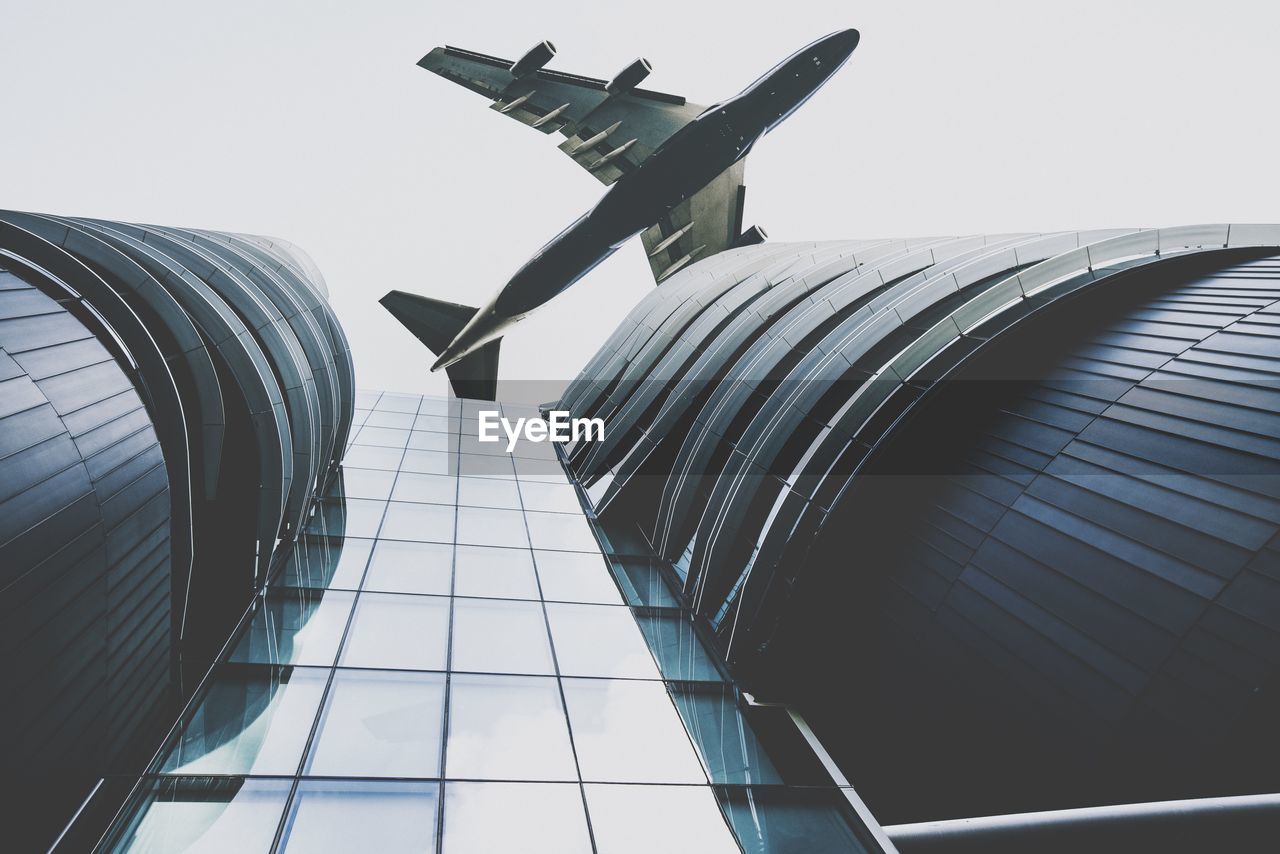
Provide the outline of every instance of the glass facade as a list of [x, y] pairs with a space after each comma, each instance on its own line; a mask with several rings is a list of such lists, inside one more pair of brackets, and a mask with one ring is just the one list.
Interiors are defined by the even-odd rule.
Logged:
[[340, 477], [330, 486], [292, 552], [277, 563], [271, 579], [103, 840], [105, 851], [633, 852], [648, 851], [830, 852], [880, 850], [880, 844], [782, 709], [752, 703], [730, 680], [657, 562], [615, 553], [593, 525], [550, 444], [516, 447], [476, 443], [476, 411], [498, 405], [383, 393], [360, 393], [352, 439]]

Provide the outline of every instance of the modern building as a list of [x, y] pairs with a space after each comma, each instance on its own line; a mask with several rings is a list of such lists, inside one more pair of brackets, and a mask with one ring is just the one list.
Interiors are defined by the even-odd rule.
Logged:
[[28, 851], [46, 847], [98, 781], [111, 774], [139, 772], [164, 729], [208, 668], [266, 573], [281, 543], [290, 543], [309, 514], [314, 494], [341, 457], [352, 417], [353, 371], [343, 332], [328, 306], [322, 279], [306, 255], [285, 242], [252, 236], [0, 211], [0, 605], [3, 609], [4, 718], [1, 732], [5, 789], [25, 795], [7, 823], [5, 848]]
[[[247, 547], [203, 574], [197, 546], [189, 597], [157, 596], [196, 621], [207, 597], [224, 629], [182, 694], [189, 697], [128, 767], [105, 764], [68, 810], [56, 851], [820, 852], [1115, 849], [1121, 842], [1166, 850], [1247, 849], [1280, 827], [1274, 726], [1280, 621], [1280, 227], [1215, 225], [1173, 229], [741, 246], [683, 267], [639, 304], [553, 407], [606, 421], [605, 439], [568, 445], [479, 442], [479, 412], [531, 417], [528, 407], [331, 388], [332, 416], [309, 422], [318, 441], [269, 497], [287, 511], [262, 522], [262, 500], [237, 502]], [[267, 304], [255, 275], [288, 277], [312, 318], [328, 317], [317, 275], [300, 252], [276, 241], [98, 224], [143, 258], [156, 251], [187, 269], [157, 282], [205, 281], [241, 317], [229, 283], [177, 247], [256, 249], [235, 280]], [[192, 440], [172, 459], [130, 336], [85, 333], [108, 355], [95, 357], [148, 415], [156, 465], [206, 459]], [[20, 301], [66, 314], [90, 330], [111, 291], [57, 290], [37, 274], [51, 265], [4, 250]], [[299, 440], [306, 384], [264, 355], [282, 393], [280, 409], [238, 404], [234, 413], [284, 412], [281, 430], [240, 435]], [[199, 334], [224, 392], [240, 387], [215, 341], [266, 345], [278, 324], [242, 321], [245, 335]], [[305, 357], [314, 377], [350, 378], [339, 329], [314, 322], [327, 374]], [[0, 343], [35, 385], [76, 366], [49, 371], [0, 325]], [[127, 652], [106, 670], [125, 679], [148, 660]], [[172, 561], [150, 573], [177, 591]], [[114, 563], [100, 560], [84, 574], [110, 575]], [[48, 675], [72, 660], [50, 651]], [[167, 655], [186, 641], [169, 628]], [[36, 536], [54, 551], [67, 537]]]

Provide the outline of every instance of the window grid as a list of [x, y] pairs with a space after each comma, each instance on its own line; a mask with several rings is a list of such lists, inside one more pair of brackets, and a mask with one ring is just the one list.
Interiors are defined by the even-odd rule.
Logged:
[[[234, 775], [256, 780], [284, 780], [290, 783], [277, 826], [272, 850], [281, 850], [297, 812], [300, 787], [319, 781], [330, 783], [348, 782], [353, 790], [365, 791], [372, 784], [435, 784], [435, 849], [438, 854], [449, 854], [445, 845], [449, 817], [447, 803], [450, 783], [518, 783], [537, 786], [550, 783], [537, 775], [508, 780], [485, 777], [448, 776], [454, 676], [492, 681], [495, 686], [521, 679], [554, 679], [558, 705], [556, 711], [566, 730], [578, 794], [591, 846], [596, 849], [596, 833], [590, 809], [589, 787], [636, 786], [650, 790], [661, 787], [692, 788], [716, 794], [704, 803], [718, 802], [719, 817], [741, 837], [729, 805], [732, 797], [725, 794], [731, 781], [712, 779], [707, 770], [715, 764], [705, 753], [707, 739], [697, 737], [699, 721], [689, 718], [690, 704], [677, 702], [677, 691], [705, 686], [708, 690], [736, 692], [724, 679], [694, 631], [679, 635], [676, 654], [682, 661], [697, 659], [699, 666], [670, 664], [670, 638], [657, 638], [650, 623], [660, 617], [677, 622], [684, 612], [680, 608], [640, 606], [625, 591], [626, 582], [620, 567], [612, 566], [601, 552], [583, 512], [571, 513], [566, 498], [577, 490], [560, 472], [558, 482], [545, 466], [529, 466], [530, 457], [458, 454], [464, 428], [475, 423], [475, 413], [466, 409], [459, 418], [456, 401], [420, 397], [412, 407], [409, 396], [361, 393], [348, 451], [358, 464], [350, 468], [353, 482], [360, 483], [353, 496], [338, 497], [341, 490], [331, 488], [308, 526], [308, 537], [323, 538], [326, 546], [334, 536], [331, 529], [352, 520], [359, 528], [352, 540], [367, 539], [370, 547], [356, 548], [360, 571], [347, 570], [339, 584], [316, 587], [291, 586], [300, 576], [296, 571], [288, 578], [287, 566], [276, 572], [266, 596], [307, 601], [306, 595], [351, 597], [335, 653], [328, 664], [236, 660], [217, 663], [212, 679], [230, 673], [285, 667], [296, 673], [325, 673], [324, 686], [293, 775]], [[443, 701], [440, 713], [439, 752], [435, 776], [413, 777], [364, 775], [352, 777], [307, 773], [320, 739], [324, 738], [336, 682], [345, 673], [428, 674], [443, 677]], [[566, 690], [566, 679], [576, 686], [591, 686], [602, 697], [611, 686], [661, 686], [672, 724], [680, 724], [684, 739], [673, 737], [662, 749], [675, 751], [687, 768], [698, 768], [701, 780], [683, 778], [666, 781], [629, 778], [626, 773], [610, 772], [584, 777], [580, 740], [586, 733], [574, 734], [574, 717]], [[527, 674], [479, 669], [455, 670], [456, 623], [459, 598], [480, 602], [538, 603], [542, 630], [550, 654], [551, 672]], [[426, 604], [447, 601], [444, 635], [444, 670], [397, 667], [361, 662], [359, 667], [344, 663], [363, 600]], [[633, 656], [641, 648], [649, 665], [622, 672], [580, 672], [564, 669], [552, 612], [603, 616], [625, 614], [639, 645], [629, 650]], [[403, 546], [447, 543], [449, 550], [430, 549], [449, 559], [447, 594], [369, 588], [369, 580], [381, 542]], [[507, 549], [530, 556], [536, 598], [494, 595], [458, 594], [458, 548]], [[451, 429], [448, 473], [438, 476], [452, 478], [453, 505], [435, 501], [395, 500], [400, 480], [423, 482], [418, 472], [422, 461], [435, 462], [410, 441], [418, 423], [438, 428], [446, 425]], [[521, 546], [459, 544], [462, 513], [458, 507], [500, 510], [505, 514], [518, 514], [525, 542]], [[451, 543], [438, 532], [429, 539], [408, 540], [388, 538], [386, 534], [422, 536], [403, 524], [389, 530], [388, 518], [397, 512], [396, 504], [412, 507], [453, 507]], [[557, 559], [582, 562], [571, 571], [564, 570], [554, 586], [570, 594], [547, 600], [546, 583]], [[585, 572], [587, 555], [594, 557], [603, 576], [583, 585], [573, 591], [573, 572]], [[500, 503], [476, 501], [475, 496], [503, 493], [504, 488], [469, 483], [484, 477], [514, 487]], [[557, 537], [562, 530], [575, 538], [570, 548], [560, 552]], [[608, 650], [591, 650], [600, 661], [621, 653], [621, 646]], [[739, 714], [736, 726], [748, 729], [736, 738], [757, 743]], [[474, 517], [491, 520], [514, 520], [516, 516], [488, 513]], [[584, 643], [586, 638], [561, 632], [561, 642]], [[265, 598], [252, 619], [267, 619]], [[269, 637], [278, 643], [273, 647], [283, 656], [284, 645], [268, 629]], [[766, 780], [751, 778], [749, 768], [746, 783], [760, 785]], [[463, 504], [463, 485], [468, 486], [470, 503]], [[472, 464], [484, 466], [479, 474], [470, 470]], [[444, 484], [433, 480], [442, 498]], [[476, 525], [480, 538], [485, 535], [484, 525]], [[378, 467], [364, 468], [368, 461], [378, 462]], [[362, 497], [371, 493], [386, 494], [379, 498]], [[510, 543], [515, 539], [508, 530], [504, 535]], [[228, 650], [238, 649], [239, 641], [228, 645]], [[692, 673], [701, 681], [687, 681]], [[820, 785], [833, 788], [829, 779]], [[757, 846], [743, 849], [768, 851]], [[585, 551], [588, 541], [595, 550]], [[182, 737], [182, 726], [175, 731]]]

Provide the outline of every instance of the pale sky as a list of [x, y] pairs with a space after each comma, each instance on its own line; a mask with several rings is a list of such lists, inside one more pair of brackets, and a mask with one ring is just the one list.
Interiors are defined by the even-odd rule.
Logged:
[[[645, 85], [709, 104], [737, 92], [782, 58], [820, 35], [853, 25], [863, 38], [851, 61], [814, 98], [753, 150], [746, 165], [747, 217], [780, 241], [1280, 220], [1280, 117], [1275, 108], [1280, 69], [1280, 4], [1252, 1], [880, 2], [649, 0], [642, 2], [316, 2], [76, 2], [0, 0], [0, 207], [277, 235], [306, 248], [323, 271], [352, 344], [361, 387], [443, 394], [443, 374], [428, 375], [429, 353], [376, 303], [393, 287], [473, 305], [483, 303], [537, 249], [598, 199], [604, 188], [555, 149], [555, 141], [486, 109], [484, 99], [415, 67], [422, 54], [443, 43], [514, 58], [545, 37], [560, 49], [550, 68], [607, 78], [641, 54], [655, 66]], [[502, 378], [570, 380], [635, 302], [654, 286], [637, 240], [509, 334], [503, 345]]]

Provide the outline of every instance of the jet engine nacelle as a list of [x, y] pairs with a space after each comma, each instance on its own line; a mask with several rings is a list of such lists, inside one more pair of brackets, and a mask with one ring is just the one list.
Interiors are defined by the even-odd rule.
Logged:
[[536, 45], [510, 67], [511, 73], [518, 78], [524, 77], [537, 71], [547, 64], [556, 53], [556, 48], [550, 41], [544, 40]]
[[652, 65], [645, 58], [638, 58], [620, 72], [607, 84], [606, 89], [609, 94], [618, 94], [631, 91], [652, 72]]
[[752, 227], [742, 232], [733, 244], [734, 248], [742, 247], [764, 243], [767, 239], [767, 234], [764, 229], [757, 225], [753, 225]]

